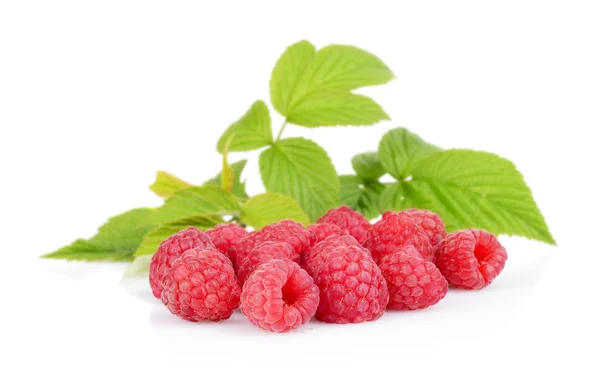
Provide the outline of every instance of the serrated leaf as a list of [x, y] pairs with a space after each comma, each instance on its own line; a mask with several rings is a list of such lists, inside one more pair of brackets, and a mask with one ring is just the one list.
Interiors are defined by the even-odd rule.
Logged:
[[205, 186], [195, 186], [187, 188], [177, 192], [170, 198], [150, 217], [150, 221], [156, 224], [160, 224], [179, 220], [201, 215], [228, 215], [239, 214], [240, 206], [237, 200], [233, 194], [219, 187], [207, 185]]
[[372, 124], [389, 118], [380, 106], [369, 98], [349, 93], [353, 90], [362, 87], [384, 84], [393, 79], [393, 73], [381, 60], [372, 54], [356, 47], [341, 45], [330, 45], [316, 51], [314, 46], [307, 41], [302, 41], [288, 47], [278, 61], [272, 73], [270, 84], [271, 100], [275, 109], [291, 123], [311, 127], [338, 125], [361, 125]]
[[391, 175], [398, 180], [402, 180], [409, 176], [422, 159], [442, 149], [427, 143], [418, 136], [403, 128], [397, 128], [386, 133], [380, 141], [378, 152], [379, 158], [385, 170]]
[[170, 197], [177, 191], [188, 187], [192, 185], [167, 172], [163, 171], [158, 171], [156, 177], [155, 182], [148, 188], [160, 197], [165, 198]]
[[355, 155], [352, 159], [352, 166], [356, 173], [361, 179], [366, 180], [377, 180], [381, 177], [386, 173], [382, 165], [377, 152], [367, 152]]
[[259, 229], [271, 223], [286, 219], [291, 219], [305, 225], [309, 224], [309, 219], [304, 211], [293, 198], [276, 193], [264, 193], [253, 197], [246, 201], [242, 207], [242, 213], [241, 218], [243, 222], [257, 229]]
[[345, 205], [355, 209], [358, 205], [361, 195], [360, 185], [362, 180], [358, 176], [354, 175], [342, 175], [339, 177], [340, 183], [340, 201], [341, 205]]
[[383, 209], [404, 209], [413, 207], [429, 209], [439, 214], [445, 222], [449, 230], [472, 228], [484, 229], [496, 234], [518, 235], [552, 244], [555, 242], [527, 184], [512, 162], [491, 153], [467, 150], [449, 150], [431, 154], [420, 162], [413, 170], [411, 180], [391, 187], [381, 196], [380, 202]]
[[153, 229], [145, 235], [134, 255], [138, 257], [145, 255], [150, 255], [155, 253], [160, 243], [171, 235], [189, 227], [195, 227], [201, 230], [205, 230], [214, 227], [215, 225], [224, 222], [219, 216], [199, 215], [163, 224]]
[[300, 138], [289, 138], [281, 140], [275, 145], [267, 149], [261, 153], [259, 162], [262, 179], [267, 191], [284, 194], [297, 200], [299, 204], [307, 213], [313, 222], [330, 209], [338, 205], [340, 188], [338, 176], [332, 163], [325, 150], [311, 140]]
[[148, 222], [153, 210], [149, 208], [138, 208], [110, 218], [105, 224], [98, 229], [98, 233], [90, 239], [79, 239], [67, 246], [63, 247], [56, 251], [43, 256], [43, 258], [89, 261], [123, 261], [130, 260], [146, 233], [150, 231], [152, 227]]
[[[243, 199], [247, 198], [248, 196], [246, 192], [246, 183], [241, 181], [241, 175], [245, 167], [247, 160], [241, 160], [231, 164], [230, 165], [233, 171], [233, 184], [231, 192], [236, 196]], [[221, 172], [213, 178], [205, 182], [204, 185], [208, 185], [221, 186], [222, 178], [222, 172]]]
[[144, 255], [135, 258], [129, 265], [125, 270], [123, 274], [122, 279], [138, 277], [147, 277], [149, 273], [149, 268], [152, 257], [152, 255]]
[[346, 205], [361, 213], [370, 220], [380, 215], [381, 211], [380, 210], [379, 201], [381, 193], [387, 188], [382, 184], [380, 182], [374, 181], [365, 182], [360, 178], [354, 175], [345, 175], [340, 176], [341, 190], [341, 204]]
[[268, 108], [264, 102], [259, 100], [253, 103], [251, 107], [244, 115], [244, 116], [227, 128], [218, 141], [217, 145], [217, 149], [219, 153], [223, 152], [227, 140], [235, 131], [235, 137], [232, 139], [228, 150], [231, 152], [245, 151], [259, 149], [273, 143], [271, 121]]

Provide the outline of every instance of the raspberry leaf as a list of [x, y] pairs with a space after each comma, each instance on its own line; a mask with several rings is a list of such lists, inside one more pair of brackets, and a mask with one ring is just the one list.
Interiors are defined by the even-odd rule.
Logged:
[[264, 193], [253, 197], [246, 201], [242, 207], [241, 219], [244, 223], [253, 227], [258, 230], [271, 223], [277, 222], [284, 219], [291, 219], [308, 226], [309, 219], [304, 211], [293, 198], [276, 193]]
[[367, 219], [371, 220], [380, 215], [379, 200], [382, 192], [386, 189], [384, 185], [377, 181], [373, 181], [365, 182], [357, 176], [353, 175], [340, 175], [341, 193], [341, 204], [348, 206], [364, 215]]
[[158, 171], [157, 173], [155, 182], [149, 186], [150, 190], [160, 197], [165, 198], [169, 198], [177, 191], [191, 186], [192, 185], [165, 171]]
[[383, 109], [370, 98], [351, 93], [352, 90], [362, 87], [384, 84], [393, 79], [393, 73], [381, 60], [372, 54], [356, 47], [343, 45], [329, 45], [317, 51], [309, 41], [302, 41], [288, 47], [278, 61], [272, 73], [270, 84], [271, 101], [276, 110], [285, 117], [289, 123], [310, 127], [345, 125], [364, 125], [373, 124], [389, 118]]
[[177, 192], [162, 205], [150, 218], [151, 223], [159, 224], [171, 222], [200, 215], [234, 215], [239, 214], [240, 208], [239, 202], [233, 194], [219, 187], [207, 185], [205, 186], [195, 186], [184, 189]]
[[427, 143], [418, 136], [403, 128], [397, 128], [386, 133], [381, 140], [379, 146], [378, 155], [384, 169], [391, 175], [398, 180], [402, 180], [410, 176], [420, 161], [433, 153], [442, 150], [436, 146]]
[[231, 152], [245, 151], [259, 149], [273, 143], [273, 139], [271, 125], [271, 121], [268, 108], [264, 102], [259, 100], [253, 103], [250, 109], [237, 121], [229, 126], [222, 135], [217, 144], [217, 149], [219, 153], [223, 153], [227, 141], [234, 132], [236, 136], [232, 139], [228, 149]]
[[360, 185], [362, 181], [358, 176], [354, 175], [342, 175], [339, 177], [340, 183], [340, 201], [341, 205], [345, 205], [354, 209], [358, 206], [359, 201], [361, 197]]
[[261, 153], [259, 161], [261, 176], [267, 191], [282, 194], [296, 199], [301, 207], [306, 211], [311, 220], [314, 221], [329, 209], [338, 206], [340, 187], [339, 180], [335, 169], [326, 151], [313, 141], [302, 138], [287, 138], [279, 141], [274, 145]]
[[204, 215], [199, 215], [159, 225], [155, 227], [144, 236], [135, 253], [136, 257], [147, 255], [151, 255], [155, 253], [160, 243], [171, 235], [192, 226], [201, 230], [205, 230], [213, 227], [218, 224], [223, 222], [223, 219], [218, 216]]
[[413, 207], [430, 209], [441, 216], [449, 230], [455, 230], [467, 228], [477, 228], [484, 229], [496, 234], [516, 235], [538, 240], [551, 244], [555, 242], [527, 184], [513, 163], [497, 155], [485, 152], [468, 150], [448, 150], [431, 154], [411, 168], [411, 180], [392, 185], [381, 195], [380, 204], [383, 209], [404, 209]]
[[[238, 197], [243, 199], [248, 198], [245, 187], [245, 182], [241, 182], [241, 175], [245, 167], [247, 160], [240, 160], [240, 161], [233, 163], [229, 165], [233, 171], [233, 183], [231, 191], [234, 195]], [[209, 185], [222, 186], [222, 172], [213, 178], [205, 182], [204, 185]]]
[[356, 154], [352, 159], [352, 166], [356, 173], [361, 179], [366, 180], [377, 180], [381, 177], [386, 173], [380, 160], [377, 152], [365, 152], [367, 153]]
[[89, 239], [79, 239], [71, 244], [61, 248], [54, 252], [44, 255], [43, 258], [74, 260], [85, 261], [123, 261], [130, 260], [144, 237], [153, 228], [148, 222], [153, 210], [149, 208], [137, 208], [111, 218], [99, 228], [97, 234]]

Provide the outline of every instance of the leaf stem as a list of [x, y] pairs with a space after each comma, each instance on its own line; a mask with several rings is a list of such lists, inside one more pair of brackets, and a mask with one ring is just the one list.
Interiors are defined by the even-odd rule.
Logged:
[[277, 137], [275, 141], [276, 142], [278, 142], [280, 140], [284, 130], [288, 123], [286, 118], [283, 123], [281, 127]]

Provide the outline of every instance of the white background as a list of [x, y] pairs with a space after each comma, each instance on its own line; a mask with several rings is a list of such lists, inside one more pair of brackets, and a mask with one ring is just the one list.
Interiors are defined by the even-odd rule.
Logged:
[[[597, 1], [307, 1], [63, 1], [6, 1], [0, 2], [0, 206], [1, 256], [0, 334], [2, 371], [187, 371], [267, 370], [290, 371], [495, 371], [560, 368], [572, 371], [598, 371], [597, 353], [598, 315], [598, 134], [600, 119], [600, 13]], [[375, 149], [383, 132], [403, 125], [436, 145], [492, 151], [513, 160], [525, 176], [560, 246], [554, 247], [524, 239], [500, 237], [510, 254], [506, 269], [492, 286], [480, 292], [451, 291], [440, 304], [424, 311], [388, 313], [378, 322], [341, 326], [313, 322], [296, 332], [282, 335], [261, 332], [237, 313], [231, 320], [217, 324], [192, 324], [174, 318], [151, 296], [145, 281], [120, 283], [123, 264], [84, 264], [42, 260], [37, 257], [81, 237], [89, 237], [106, 218], [136, 206], [158, 206], [160, 200], [147, 190], [156, 170], [165, 169], [188, 181], [200, 183], [218, 172], [220, 159], [214, 148], [220, 133], [247, 110], [255, 99], [267, 100], [270, 70], [287, 45], [305, 38], [319, 46], [335, 43], [353, 44], [379, 55], [398, 76], [390, 85], [363, 90], [382, 104], [394, 121], [371, 127], [309, 130], [288, 125], [285, 136], [309, 136], [328, 150], [340, 174], [351, 171], [349, 159], [355, 153]], [[245, 173], [251, 193], [262, 191], [254, 153]], [[275, 132], [282, 119], [273, 113]]]

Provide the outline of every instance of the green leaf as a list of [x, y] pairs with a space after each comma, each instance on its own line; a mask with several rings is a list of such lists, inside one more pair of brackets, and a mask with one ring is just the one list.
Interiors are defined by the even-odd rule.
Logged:
[[[240, 160], [240, 161], [230, 164], [230, 166], [233, 170], [233, 184], [231, 192], [236, 196], [240, 198], [244, 199], [248, 197], [245, 187], [245, 182], [241, 182], [241, 175], [248, 160]], [[208, 185], [221, 186], [222, 176], [222, 172], [213, 178], [205, 182], [204, 185]]]
[[219, 187], [206, 185], [207, 186], [195, 186], [187, 188], [177, 192], [162, 205], [150, 218], [151, 223], [160, 224], [175, 221], [200, 215], [232, 215], [239, 214], [240, 208], [238, 201], [233, 194]]
[[188, 187], [192, 185], [188, 183], [165, 171], [158, 171], [157, 173], [155, 182], [149, 186], [150, 190], [160, 197], [165, 198], [170, 197], [177, 191]]
[[278, 61], [272, 73], [270, 84], [271, 100], [275, 109], [291, 123], [309, 127], [340, 125], [361, 125], [372, 124], [389, 118], [380, 106], [369, 98], [349, 93], [353, 90], [362, 87], [384, 84], [393, 79], [393, 73], [381, 60], [372, 54], [356, 47], [341, 45], [329, 45], [317, 51], [309, 41], [302, 41], [288, 47]]
[[314, 221], [330, 209], [337, 206], [339, 202], [340, 183], [334, 167], [325, 150], [311, 140], [300, 138], [290, 138], [281, 140], [276, 144], [261, 153], [259, 162], [262, 179], [267, 191], [284, 194], [297, 200], [299, 204], [308, 214], [311, 220]]
[[160, 225], [161, 226], [156, 227], [146, 234], [136, 251], [134, 256], [139, 257], [145, 255], [150, 255], [155, 253], [160, 243], [171, 235], [189, 227], [195, 227], [199, 229], [204, 230], [211, 228], [218, 224], [223, 222], [223, 220], [217, 216], [203, 215], [198, 215]]
[[381, 177], [386, 173], [379, 159], [378, 153], [374, 152], [365, 152], [367, 153], [356, 154], [352, 159], [352, 166], [356, 173], [361, 179], [366, 180], [377, 180]]
[[361, 213], [370, 220], [380, 215], [381, 211], [379, 205], [379, 200], [382, 193], [386, 188], [383, 184], [377, 181], [373, 181], [363, 182], [358, 176], [352, 175], [340, 175], [341, 191], [341, 204], [346, 205]]
[[273, 143], [271, 124], [271, 120], [269, 114], [269, 109], [263, 101], [256, 101], [248, 111], [237, 121], [229, 126], [218, 141], [217, 147], [218, 153], [223, 153], [226, 142], [233, 132], [237, 135], [232, 139], [228, 151], [235, 152], [259, 149]]
[[149, 267], [152, 259], [152, 255], [144, 255], [135, 258], [129, 266], [124, 271], [122, 279], [130, 278], [135, 277], [147, 277], [149, 273]]
[[422, 159], [442, 149], [427, 143], [418, 136], [403, 128], [398, 128], [390, 131], [384, 135], [379, 145], [378, 155], [384, 169], [391, 175], [398, 180], [402, 180], [411, 174]]
[[438, 213], [445, 222], [449, 230], [472, 228], [484, 229], [496, 234], [516, 235], [538, 240], [551, 244], [555, 242], [527, 184], [513, 163], [501, 157], [490, 153], [468, 150], [449, 150], [431, 154], [412, 169], [411, 180], [390, 187], [381, 195], [380, 203], [383, 209], [426, 208]]
[[90, 261], [123, 261], [130, 260], [143, 238], [153, 227], [147, 223], [154, 209], [146, 208], [137, 208], [111, 218], [103, 225], [99, 228], [97, 234], [89, 239], [79, 239], [71, 244], [51, 253], [41, 256], [45, 258]]
[[293, 198], [276, 193], [264, 193], [253, 197], [246, 201], [242, 208], [242, 213], [241, 218], [243, 222], [257, 229], [259, 229], [271, 223], [286, 219], [291, 219], [308, 226], [309, 219], [304, 211]]
[[236, 134], [236, 132], [232, 132], [227, 139], [224, 146], [222, 154], [222, 163], [221, 180], [220, 180], [222, 188], [231, 193], [234, 183], [234, 172], [233, 168], [229, 164], [227, 159], [228, 157], [228, 153], [230, 145], [232, 141]]

